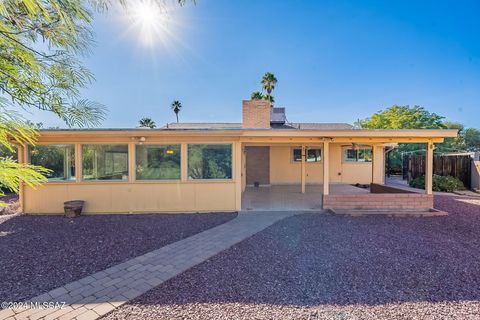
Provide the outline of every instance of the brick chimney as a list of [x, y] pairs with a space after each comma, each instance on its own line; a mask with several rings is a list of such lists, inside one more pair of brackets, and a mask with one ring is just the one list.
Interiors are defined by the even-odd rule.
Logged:
[[263, 100], [243, 100], [243, 112], [242, 127], [248, 129], [270, 129], [271, 105], [269, 101]]

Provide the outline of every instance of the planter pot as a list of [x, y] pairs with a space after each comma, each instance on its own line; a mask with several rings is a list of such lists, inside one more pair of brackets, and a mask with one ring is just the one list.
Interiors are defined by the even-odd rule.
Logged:
[[81, 213], [83, 208], [84, 202], [83, 200], [71, 200], [73, 201], [68, 201], [64, 202], [64, 208], [65, 216], [71, 218], [79, 216]]

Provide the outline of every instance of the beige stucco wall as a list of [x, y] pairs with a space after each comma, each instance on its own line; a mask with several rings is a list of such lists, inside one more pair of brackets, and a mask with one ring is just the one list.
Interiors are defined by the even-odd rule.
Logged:
[[472, 189], [480, 190], [480, 161], [473, 161], [471, 171], [472, 169]]
[[[270, 184], [301, 184], [301, 163], [292, 161], [292, 147], [288, 146], [272, 146], [270, 149]], [[306, 163], [306, 184], [321, 184], [323, 180], [322, 163], [318, 162], [316, 163]]]
[[[358, 183], [367, 184], [372, 182], [372, 162], [366, 163], [359, 162], [355, 163], [343, 162], [342, 144], [332, 144], [330, 146], [330, 160], [329, 165], [330, 179], [330, 183]], [[288, 146], [272, 146], [270, 156], [270, 178], [271, 184], [301, 184], [301, 163], [292, 161], [292, 147]], [[306, 163], [306, 184], [323, 184], [323, 179], [322, 162]], [[380, 145], [374, 154], [376, 163], [379, 163], [375, 167], [375, 176], [378, 183], [384, 183], [384, 167], [383, 160], [384, 158], [383, 149]], [[320, 146], [308, 145], [310, 148], [323, 148]]]
[[133, 183], [93, 182], [91, 183], [63, 183], [47, 184], [35, 190], [29, 188], [25, 189], [24, 211], [28, 213], [49, 214], [63, 212], [63, 202], [76, 199], [86, 200], [86, 204], [84, 209], [86, 213], [118, 213], [141, 212], [186, 212], [219, 211], [236, 211], [235, 188], [235, 182], [193, 182], [183, 183], [179, 182], [173, 183]]
[[[22, 211], [29, 214], [63, 214], [63, 202], [71, 200], [85, 200], [84, 213], [91, 213], [170, 212], [213, 212], [236, 211], [240, 209], [241, 203], [241, 159], [242, 155], [240, 143], [235, 141], [222, 141], [221, 144], [232, 143], [232, 179], [226, 180], [188, 180], [186, 171], [187, 163], [186, 149], [187, 143], [179, 141], [172, 141], [171, 144], [180, 143], [182, 151], [182, 179], [177, 181], [136, 181], [133, 174], [135, 170], [135, 143], [116, 139], [114, 143], [129, 143], [129, 181], [82, 181], [78, 178], [80, 171], [77, 167], [77, 182], [49, 182], [36, 189], [24, 186], [22, 192]], [[71, 142], [67, 140], [62, 140], [54, 143], [72, 143], [76, 145], [76, 163], [81, 163], [80, 144], [89, 142]], [[195, 142], [198, 143], [215, 143], [214, 139]], [[158, 142], [152, 141], [148, 143], [156, 144]], [[169, 141], [158, 141], [163, 144]], [[23, 155], [26, 159], [26, 150]], [[109, 143], [107, 140], [101, 143]]]

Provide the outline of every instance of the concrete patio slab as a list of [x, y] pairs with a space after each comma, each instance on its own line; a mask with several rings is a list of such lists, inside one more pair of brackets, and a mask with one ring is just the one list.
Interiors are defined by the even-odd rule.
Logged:
[[[278, 185], [255, 187], [247, 187], [242, 196], [242, 210], [273, 211], [285, 210], [314, 211], [322, 211], [322, 196], [323, 184], [306, 185], [306, 192], [302, 194], [300, 185]], [[364, 189], [347, 184], [330, 184], [330, 194], [360, 194], [369, 193], [368, 189]]]

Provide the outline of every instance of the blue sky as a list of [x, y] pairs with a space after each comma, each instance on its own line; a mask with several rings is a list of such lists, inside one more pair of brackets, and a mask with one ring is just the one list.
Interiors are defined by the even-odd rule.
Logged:
[[[479, 127], [480, 91], [480, 1], [313, 1], [197, 0], [197, 4], [169, 11], [167, 25], [170, 35], [164, 35], [155, 48], [140, 45], [138, 30], [124, 31], [129, 27], [116, 11], [97, 17], [94, 28], [97, 44], [85, 62], [98, 79], [84, 94], [88, 98], [105, 104], [110, 111], [102, 127], [134, 127], [142, 116], [152, 117], [159, 126], [176, 120], [168, 105], [174, 100], [180, 100], [184, 107], [180, 115], [180, 121], [241, 121], [241, 99], [248, 99], [252, 91], [260, 89], [259, 81], [264, 72], [272, 71], [279, 81], [274, 94], [278, 106], [286, 106], [289, 121], [316, 122], [352, 122], [394, 104], [420, 105], [453, 121], [458, 121], [470, 127]], [[44, 113], [34, 113], [34, 118], [48, 126], [63, 126], [60, 120]]]

